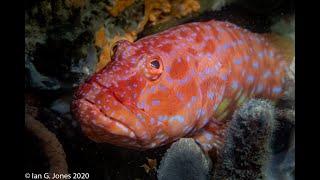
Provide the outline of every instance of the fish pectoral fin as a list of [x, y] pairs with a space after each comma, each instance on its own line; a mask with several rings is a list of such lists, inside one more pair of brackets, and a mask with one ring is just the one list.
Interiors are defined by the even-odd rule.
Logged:
[[215, 121], [210, 121], [206, 126], [192, 137], [193, 138], [194, 138], [196, 142], [200, 145], [205, 152], [208, 152], [214, 149], [216, 150], [221, 149], [222, 145], [223, 147], [224, 137], [224, 132], [225, 128], [223, 124], [218, 123]]

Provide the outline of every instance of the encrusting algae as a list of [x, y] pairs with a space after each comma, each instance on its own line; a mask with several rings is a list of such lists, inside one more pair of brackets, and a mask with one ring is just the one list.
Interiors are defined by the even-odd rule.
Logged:
[[[192, 13], [200, 11], [200, 5], [199, 0], [144, 0], [144, 13], [136, 28], [124, 30], [126, 33], [119, 33], [113, 36], [109, 37], [106, 34], [106, 26], [101, 27], [96, 33], [95, 38], [95, 45], [102, 49], [96, 69], [96, 71], [101, 70], [104, 66], [110, 62], [112, 54], [112, 49], [115, 43], [120, 40], [127, 40], [131, 42], [137, 39], [137, 34], [142, 31], [147, 23], [154, 25], [168, 21], [174, 18], [180, 18]], [[136, 2], [133, 0], [116, 0], [111, 6], [107, 6], [107, 11], [114, 17], [120, 16], [120, 14]]]
[[109, 63], [113, 54], [113, 50], [112, 52], [113, 47], [117, 41], [122, 40], [127, 40], [131, 42], [135, 41], [136, 35], [134, 32], [125, 33], [127, 34], [121, 36], [120, 34], [115, 36], [111, 38], [107, 37], [105, 31], [107, 30], [103, 27], [102, 27], [96, 32], [95, 37], [95, 46], [102, 48], [102, 51], [99, 58], [99, 61], [96, 67], [96, 71], [99, 71]]

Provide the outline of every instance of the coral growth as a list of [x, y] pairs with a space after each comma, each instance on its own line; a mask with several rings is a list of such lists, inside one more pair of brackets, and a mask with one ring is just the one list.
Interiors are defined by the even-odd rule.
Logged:
[[274, 108], [270, 103], [265, 101], [252, 99], [246, 103], [237, 111], [236, 111], [228, 129], [224, 146], [218, 155], [214, 178], [217, 179], [253, 179], [262, 178], [264, 175], [265, 164], [270, 156], [271, 150], [270, 144], [274, 130], [276, 127], [276, 122], [274, 118]]
[[198, 12], [200, 9], [200, 4], [198, 0], [157, 0], [159, 1], [146, 0], [145, 2], [146, 10], [145, 8], [145, 13], [146, 21], [150, 21], [153, 25], [167, 21], [173, 18], [180, 18], [187, 15], [191, 13]]
[[155, 159], [151, 159], [147, 158], [147, 165], [146, 163], [141, 166], [142, 167], [144, 168], [146, 173], [149, 173], [151, 171], [156, 170], [157, 164], [157, 160]]
[[65, 2], [68, 7], [77, 8], [81, 8], [85, 7], [88, 3], [88, 0], [65, 0]]
[[[112, 48], [115, 42], [119, 40], [124, 39], [128, 40], [132, 42], [137, 38], [137, 34], [143, 30], [147, 23], [154, 25], [160, 23], [166, 22], [174, 18], [180, 18], [192, 13], [200, 11], [200, 4], [198, 0], [146, 0], [142, 3], [143, 2], [137, 2], [130, 0], [121, 1], [119, 0], [115, 0], [112, 5], [107, 7], [109, 13], [117, 19], [116, 21], [111, 18], [107, 21], [104, 26], [99, 29], [96, 33], [95, 38], [95, 45], [100, 48], [103, 48], [99, 58], [99, 62], [96, 69], [98, 71], [104, 67], [111, 59], [112, 53]], [[119, 33], [115, 34], [110, 33], [110, 32], [114, 31]], [[122, 24], [117, 22], [123, 21]], [[140, 12], [142, 9], [142, 13]]]
[[[79, 63], [85, 61], [89, 51], [93, 44], [94, 34], [103, 21], [107, 16], [107, 13], [105, 9], [105, 3], [98, 1], [90, 1], [90, 3], [86, 0], [61, 0], [53, 1], [45, 0], [43, 1], [37, 1], [29, 4], [25, 11], [25, 21], [26, 25], [25, 32], [25, 41], [26, 67], [34, 76], [33, 69], [35, 69], [44, 76], [53, 76], [59, 80], [69, 80], [76, 76], [73, 80], [77, 81], [77, 79], [87, 75], [87, 70], [85, 69], [92, 68], [86, 63]], [[32, 86], [28, 85], [28, 87], [39, 89], [38, 87], [42, 88], [43, 85]], [[82, 64], [84, 67], [75, 68], [76, 64]], [[29, 81], [34, 81], [27, 76], [26, 79]], [[95, 70], [96, 61], [93, 69]], [[35, 68], [32, 67], [33, 64]]]
[[36, 114], [37, 110], [36, 108], [28, 106], [26, 106], [25, 123], [26, 129], [33, 133], [40, 141], [44, 151], [49, 161], [50, 167], [50, 173], [58, 173], [63, 174], [68, 173], [68, 166], [66, 160], [66, 155], [63, 148], [61, 144], [57, 138], [56, 135], [49, 131], [40, 121], [36, 120], [33, 116]]
[[165, 155], [161, 161], [160, 167], [157, 172], [157, 176], [159, 180], [176, 179], [174, 180], [196, 179], [205, 180], [210, 179], [211, 161], [209, 157], [205, 155], [201, 149], [192, 138], [181, 138], [180, 140], [172, 144], [172, 145]]
[[[25, 83], [27, 87], [30, 87], [42, 90], [55, 90], [60, 89], [61, 86], [57, 80], [53, 78], [50, 78], [39, 73], [35, 67], [30, 60], [26, 59], [25, 60], [26, 78]], [[27, 55], [26, 57], [28, 57]]]
[[117, 16], [129, 6], [133, 4], [136, 1], [134, 0], [114, 0], [116, 1], [112, 1], [112, 6], [107, 6], [107, 9], [109, 13], [113, 16]]
[[96, 32], [95, 37], [95, 45], [100, 48], [102, 48], [102, 52], [100, 54], [99, 61], [96, 67], [96, 71], [98, 71], [104, 67], [110, 61], [113, 54], [113, 52], [112, 50], [117, 41], [122, 40], [128, 40], [131, 42], [133, 42], [136, 37], [136, 34], [133, 32], [124, 33], [124, 35], [116, 35], [112, 37], [108, 37], [106, 34], [106, 29], [103, 27], [102, 27]]

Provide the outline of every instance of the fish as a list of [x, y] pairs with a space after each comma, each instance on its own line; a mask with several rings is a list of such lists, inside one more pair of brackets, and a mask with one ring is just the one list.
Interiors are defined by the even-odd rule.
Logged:
[[225, 131], [234, 111], [248, 99], [254, 97], [275, 100], [283, 95], [287, 67], [292, 56], [282, 50], [280, 41], [271, 40], [276, 36], [255, 33], [231, 23], [222, 21], [211, 20], [204, 22], [194, 22], [181, 25], [171, 28], [159, 33], [142, 38], [134, 42], [124, 40], [118, 41], [114, 48], [114, 54], [111, 61], [101, 70], [91, 76], [87, 81], [80, 85], [74, 94], [71, 107], [74, 117], [78, 120], [85, 135], [90, 139], [98, 143], [107, 143], [125, 148], [140, 150], [147, 150], [169, 144], [183, 137], [191, 137], [206, 151], [221, 147], [224, 142]]

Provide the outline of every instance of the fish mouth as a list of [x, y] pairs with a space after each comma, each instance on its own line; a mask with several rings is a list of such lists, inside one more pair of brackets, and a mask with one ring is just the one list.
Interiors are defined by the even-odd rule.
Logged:
[[122, 129], [125, 129], [123, 130], [128, 133], [131, 138], [137, 138], [135, 132], [132, 130], [125, 124], [115, 118], [110, 116], [104, 112], [92, 102], [91, 102], [87, 99], [83, 99], [86, 101], [96, 108], [96, 109], [100, 111], [100, 113], [104, 115], [107, 119], [108, 118], [109, 121], [113, 122]]
[[80, 88], [81, 93], [76, 94], [75, 98], [72, 103], [72, 110], [75, 117], [79, 122], [85, 135], [97, 142], [104, 142], [123, 147], [127, 147], [133, 149], [143, 149], [145, 143], [148, 143], [150, 138], [150, 134], [148, 130], [137, 116], [137, 108], [127, 105], [122, 102], [109, 90], [93, 83], [85, 84], [86, 87]]
[[105, 142], [119, 146], [125, 146], [140, 147], [139, 139], [134, 131], [127, 125], [113, 117], [105, 113], [94, 103], [87, 99], [83, 98], [84, 99], [75, 100], [74, 104], [77, 106], [74, 111], [75, 116], [80, 122], [82, 129], [87, 136], [91, 139], [97, 142]]

